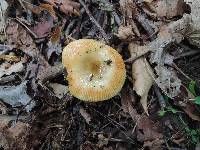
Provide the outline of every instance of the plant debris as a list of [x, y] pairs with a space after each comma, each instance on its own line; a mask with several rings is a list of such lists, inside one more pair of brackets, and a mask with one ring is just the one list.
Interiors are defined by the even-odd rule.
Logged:
[[[155, 150], [161, 149], [166, 150], [199, 150], [200, 136], [200, 71], [199, 67], [200, 61], [200, 17], [199, 12], [200, 0], [121, 0], [117, 1], [105, 0], [49, 0], [0, 0], [0, 149], [10, 150], [15, 149], [48, 149], [91, 150], [95, 149], [110, 150], [148, 149]], [[91, 103], [92, 102], [81, 101], [70, 94], [70, 83], [68, 79], [71, 73], [69, 68], [76, 69], [77, 58], [72, 60], [71, 55], [62, 59], [63, 49], [72, 42], [81, 39], [92, 39], [108, 45], [117, 51], [125, 64], [126, 78], [122, 89], [113, 97], [106, 101]], [[118, 84], [119, 74], [112, 74], [112, 67], [116, 64], [115, 59], [110, 58], [102, 61], [103, 65], [111, 69], [109, 72], [103, 67], [97, 71], [105, 76], [104, 82], [108, 82], [112, 78], [113, 85]], [[91, 60], [87, 57], [78, 69], [80, 73], [75, 76], [77, 83], [82, 82], [80, 75], [88, 72], [84, 69]], [[96, 79], [94, 74], [90, 74], [88, 79], [90, 83], [95, 81], [95, 85], [102, 85], [102, 80]], [[61, 61], [72, 62], [70, 67], [64, 67]], [[99, 58], [108, 58], [107, 53], [100, 53]], [[87, 55], [96, 48], [86, 50]], [[70, 55], [74, 52], [74, 48], [70, 48]], [[88, 95], [84, 91], [80, 95]], [[90, 91], [96, 87], [90, 87]], [[88, 44], [83, 45], [88, 48]], [[110, 91], [109, 87], [106, 92]]]

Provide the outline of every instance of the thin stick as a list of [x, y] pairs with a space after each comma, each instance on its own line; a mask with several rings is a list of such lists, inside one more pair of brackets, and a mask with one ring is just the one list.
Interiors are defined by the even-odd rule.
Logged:
[[175, 60], [179, 59], [183, 57], [192, 56], [193, 55], [200, 54], [200, 50], [192, 50], [181, 54], [175, 58], [173, 59]]
[[20, 19], [16, 18], [10, 18], [16, 20], [17, 21], [30, 32], [34, 37], [34, 38], [38, 38], [36, 34], [27, 27]]
[[86, 5], [83, 0], [79, 0], [80, 4], [83, 5], [83, 6], [86, 11], [86, 12], [90, 18], [93, 23], [95, 24], [102, 35], [104, 39], [106, 42], [107, 43], [109, 43], [109, 39], [106, 33], [96, 20], [91, 13]]
[[189, 80], [192, 81], [194, 79], [192, 79], [183, 72], [174, 62], [172, 65], [172, 67], [173, 67], [178, 71], [185, 77]]

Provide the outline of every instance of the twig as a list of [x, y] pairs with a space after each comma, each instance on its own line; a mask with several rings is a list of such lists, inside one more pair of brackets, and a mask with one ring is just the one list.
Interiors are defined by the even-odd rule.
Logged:
[[20, 23], [20, 24], [28, 30], [31, 34], [32, 36], [33, 34], [34, 38], [38, 38], [36, 34], [27, 27], [18, 17], [16, 18], [11, 18], [13, 19]]
[[18, 0], [20, 4], [23, 8], [26, 12], [27, 10], [23, 3], [22, 4], [22, 0]]
[[183, 72], [174, 62], [172, 65], [172, 67], [173, 67], [178, 71], [185, 77], [189, 80], [192, 81], [194, 79], [192, 79]]
[[106, 33], [96, 20], [91, 13], [86, 5], [83, 0], [79, 0], [80, 4], [83, 5], [83, 6], [86, 11], [86, 12], [90, 18], [92, 22], [96, 25], [102, 35], [102, 36], [106, 42], [107, 43], [109, 43], [109, 39]]
[[173, 59], [175, 60], [179, 59], [183, 57], [192, 56], [193, 55], [200, 54], [200, 50], [192, 50], [181, 54], [175, 58]]

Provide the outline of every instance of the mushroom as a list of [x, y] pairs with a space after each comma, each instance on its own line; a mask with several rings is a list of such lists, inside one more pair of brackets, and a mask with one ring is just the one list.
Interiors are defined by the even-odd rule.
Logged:
[[126, 75], [125, 65], [121, 56], [116, 50], [109, 46], [97, 41], [90, 39], [81, 39], [72, 42], [65, 47], [62, 54], [62, 62], [68, 73], [67, 78], [69, 85], [69, 90], [72, 95], [77, 98], [84, 101], [89, 101], [94, 102], [106, 100], [111, 98], [117, 94], [121, 89], [125, 81]]

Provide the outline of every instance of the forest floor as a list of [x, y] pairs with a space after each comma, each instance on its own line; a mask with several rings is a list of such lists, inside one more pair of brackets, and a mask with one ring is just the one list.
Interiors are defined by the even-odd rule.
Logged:
[[[84, 0], [71, 1], [67, 0], [0, 0], [0, 149], [11, 150], [69, 150], [144, 150], [200, 150], [200, 16], [199, 11], [200, 3], [196, 0]], [[62, 49], [71, 42], [79, 39], [93, 39], [103, 42], [117, 50], [122, 55], [126, 68], [126, 80], [122, 89], [118, 95], [108, 100], [94, 103], [82, 101], [70, 95], [66, 78], [67, 71], [62, 64]]]

